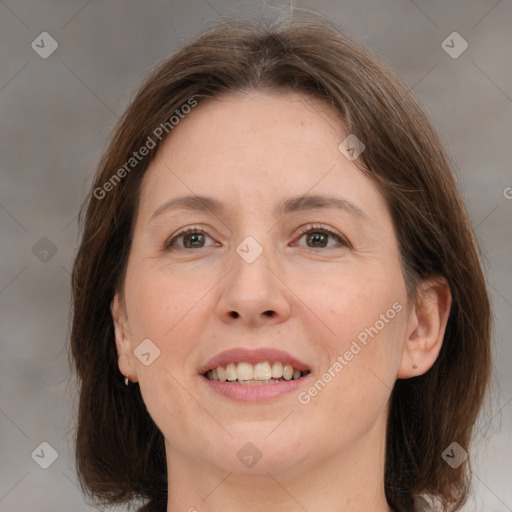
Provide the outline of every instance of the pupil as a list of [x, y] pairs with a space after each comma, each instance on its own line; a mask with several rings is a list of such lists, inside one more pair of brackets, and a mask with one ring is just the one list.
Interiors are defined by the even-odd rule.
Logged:
[[[189, 236], [185, 238], [187, 239], [185, 240], [192, 241], [192, 245], [195, 246], [195, 243], [193, 243], [197, 241], [198, 237], [202, 237], [202, 234], [198, 233], [194, 234], [188, 235]], [[185, 245], [188, 247], [188, 246], [186, 243]]]
[[[311, 241], [315, 242], [314, 243], [319, 241], [319, 237], [323, 237], [325, 242], [325, 234], [316, 232], [318, 233], [310, 234], [308, 238], [308, 242]], [[322, 247], [326, 245], [322, 244]]]

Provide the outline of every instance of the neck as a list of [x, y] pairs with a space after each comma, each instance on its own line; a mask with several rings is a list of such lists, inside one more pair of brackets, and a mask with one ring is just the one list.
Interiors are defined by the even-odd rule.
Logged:
[[385, 445], [380, 428], [374, 428], [349, 446], [343, 453], [315, 454], [314, 458], [305, 458], [302, 462], [279, 473], [273, 472], [271, 468], [260, 468], [258, 472], [241, 474], [234, 470], [224, 469], [190, 460], [186, 455], [172, 449], [166, 444], [169, 484], [167, 512], [238, 512], [242, 510], [249, 512], [275, 512], [285, 510], [292, 512], [318, 512], [327, 510], [335, 512], [359, 512], [364, 509], [376, 512], [391, 512], [385, 498], [384, 479]]

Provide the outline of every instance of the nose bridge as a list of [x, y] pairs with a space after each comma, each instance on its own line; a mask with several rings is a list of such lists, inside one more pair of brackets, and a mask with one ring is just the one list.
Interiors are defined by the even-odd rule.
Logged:
[[254, 236], [247, 236], [235, 249], [232, 261], [232, 271], [228, 273], [228, 280], [218, 304], [218, 313], [224, 321], [240, 317], [248, 323], [268, 322], [270, 317], [276, 321], [282, 321], [289, 316], [290, 308], [283, 284], [274, 274], [279, 266], [268, 232], [263, 231], [259, 234]]
[[[275, 259], [269, 238], [266, 234], [260, 234], [258, 237], [261, 243], [253, 236], [246, 237], [236, 248], [236, 257], [234, 257], [235, 276], [234, 277], [235, 284], [242, 286], [251, 286], [253, 296], [262, 295], [268, 295], [274, 285], [270, 281], [271, 272], [269, 268], [272, 264], [272, 259], [276, 265]], [[267, 237], [264, 241], [263, 237]]]

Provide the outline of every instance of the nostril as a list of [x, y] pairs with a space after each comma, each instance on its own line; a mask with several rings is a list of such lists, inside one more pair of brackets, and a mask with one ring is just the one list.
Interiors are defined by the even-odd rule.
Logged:
[[230, 312], [231, 317], [236, 318], [240, 315], [235, 311], [231, 311], [233, 312]]
[[275, 312], [271, 310], [267, 310], [269, 311], [265, 311], [264, 313], [266, 316], [270, 316], [270, 317], [274, 316]]

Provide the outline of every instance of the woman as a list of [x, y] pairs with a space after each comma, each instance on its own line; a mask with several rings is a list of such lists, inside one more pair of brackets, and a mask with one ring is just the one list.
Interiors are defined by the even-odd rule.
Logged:
[[147, 500], [142, 510], [168, 511], [307, 510], [373, 511], [458, 510], [468, 497], [470, 472], [468, 450], [473, 426], [485, 394], [490, 368], [490, 306], [474, 235], [445, 153], [435, 131], [408, 91], [390, 71], [329, 23], [310, 14], [270, 27], [247, 21], [220, 24], [184, 47], [151, 74], [121, 119], [98, 170], [88, 201], [82, 240], [73, 269], [73, 322], [71, 348], [81, 386], [76, 447], [78, 472], [84, 489], [101, 504]]

